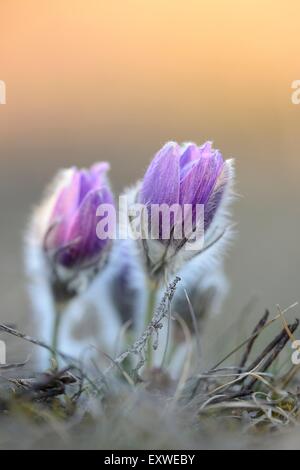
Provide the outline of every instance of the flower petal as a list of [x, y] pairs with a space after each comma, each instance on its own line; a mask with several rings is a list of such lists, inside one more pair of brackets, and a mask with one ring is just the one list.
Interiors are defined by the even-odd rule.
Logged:
[[203, 149], [199, 147], [198, 152], [199, 157], [198, 160], [194, 160], [193, 164], [185, 175], [181, 181], [180, 190], [180, 204], [205, 204], [208, 200], [212, 190], [221, 171], [223, 166], [223, 159], [220, 152], [209, 153], [207, 148]]
[[190, 143], [185, 145], [182, 149], [181, 158], [180, 156], [180, 161], [181, 179], [184, 177], [190, 167], [195, 161], [199, 159], [199, 150], [197, 145], [193, 143]]
[[179, 182], [180, 175], [179, 168], [180, 149], [177, 143], [169, 142], [158, 152], [152, 161], [144, 177], [140, 197], [140, 202], [147, 205], [154, 204], [166, 204], [171, 205], [179, 202], [179, 191], [180, 187]]
[[80, 174], [76, 168], [72, 168], [70, 178], [65, 186], [63, 186], [59, 193], [49, 221], [49, 232], [47, 235], [47, 249], [52, 249], [63, 244], [66, 234], [69, 219], [77, 210], [81, 187], [80, 180]]
[[96, 215], [98, 206], [103, 203], [114, 203], [107, 187], [99, 190], [90, 191], [85, 197], [71, 222], [65, 242], [65, 249], [63, 249], [58, 261], [67, 267], [73, 267], [76, 265], [87, 264], [96, 260], [99, 254], [106, 245], [108, 241], [97, 238], [96, 228], [100, 218]]
[[225, 161], [221, 171], [217, 179], [208, 201], [205, 207], [204, 224], [204, 229], [207, 230], [216, 214], [217, 211], [222, 201], [225, 192], [230, 180], [230, 171], [231, 167], [230, 166], [229, 161]]
[[90, 169], [90, 173], [92, 184], [92, 189], [96, 189], [103, 186], [106, 182], [106, 173], [110, 170], [110, 166], [108, 162], [101, 162], [93, 165]]

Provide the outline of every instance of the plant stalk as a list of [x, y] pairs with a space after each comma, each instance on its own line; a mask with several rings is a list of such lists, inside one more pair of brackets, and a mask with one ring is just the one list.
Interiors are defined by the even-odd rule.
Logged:
[[[152, 279], [149, 283], [149, 291], [147, 307], [146, 322], [145, 326], [147, 327], [150, 323], [152, 320], [155, 310], [157, 296], [158, 286], [158, 282], [156, 281], [152, 281]], [[146, 364], [148, 369], [151, 369], [153, 360], [153, 345], [152, 336], [150, 336], [148, 340], [147, 347], [147, 353]]]

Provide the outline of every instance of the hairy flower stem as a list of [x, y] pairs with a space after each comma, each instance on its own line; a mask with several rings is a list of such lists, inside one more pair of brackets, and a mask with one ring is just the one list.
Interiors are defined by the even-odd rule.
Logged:
[[54, 321], [52, 331], [51, 346], [53, 351], [52, 356], [52, 360], [57, 366], [58, 362], [58, 355], [57, 357], [58, 344], [59, 332], [62, 318], [63, 312], [66, 306], [66, 302], [57, 301], [55, 298], [55, 294], [53, 294], [54, 296]]
[[[153, 317], [155, 310], [156, 301], [158, 288], [158, 282], [156, 281], [151, 280], [149, 283], [149, 290], [147, 308], [146, 320], [146, 324], [145, 326], [147, 327], [151, 321]], [[153, 346], [152, 337], [150, 336], [148, 340], [147, 347], [147, 357], [146, 362], [148, 370], [149, 369], [151, 369], [153, 360]]]

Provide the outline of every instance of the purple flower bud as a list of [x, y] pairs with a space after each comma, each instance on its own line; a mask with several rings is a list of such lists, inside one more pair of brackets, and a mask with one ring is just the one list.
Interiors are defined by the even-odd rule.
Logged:
[[[209, 228], [221, 203], [229, 178], [229, 169], [230, 165], [229, 161], [224, 161], [220, 152], [212, 148], [211, 142], [208, 142], [201, 146], [191, 143], [186, 144], [181, 146], [175, 142], [169, 142], [157, 153], [147, 170], [143, 180], [140, 192], [140, 202], [146, 205], [150, 208], [153, 204], [157, 205], [166, 204], [169, 206], [176, 204], [182, 207], [187, 204], [192, 206], [193, 223], [198, 222], [195, 218], [195, 211], [196, 205], [202, 205], [204, 210], [204, 232]], [[173, 225], [176, 224], [176, 213], [173, 220]], [[161, 233], [160, 227], [158, 232]]]
[[96, 214], [97, 208], [102, 204], [114, 204], [113, 197], [108, 185], [106, 177], [106, 173], [109, 169], [109, 165], [104, 162], [93, 165], [89, 170], [83, 169], [79, 170], [74, 167], [69, 170], [67, 180], [57, 192], [44, 239], [44, 249], [51, 260], [66, 268], [80, 268], [88, 266], [98, 261], [101, 256], [103, 251], [107, 246], [109, 239], [99, 239], [96, 232], [96, 228], [100, 218]]

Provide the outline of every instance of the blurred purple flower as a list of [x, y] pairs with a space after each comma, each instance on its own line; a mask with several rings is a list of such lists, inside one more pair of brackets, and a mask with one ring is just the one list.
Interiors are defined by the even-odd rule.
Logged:
[[70, 177], [67, 183], [58, 191], [52, 212], [48, 223], [48, 227], [44, 242], [44, 248], [50, 258], [60, 265], [67, 268], [76, 268], [88, 266], [99, 260], [103, 251], [109, 242], [109, 239], [98, 239], [96, 232], [97, 223], [101, 220], [96, 214], [97, 208], [102, 204], [114, 204], [113, 196], [109, 188], [105, 173], [109, 170], [109, 163], [102, 162], [94, 165], [89, 170], [83, 169], [79, 170], [74, 166], [70, 171]]
[[[166, 204], [170, 206], [177, 204], [181, 206], [188, 204], [192, 205], [193, 209], [193, 224], [199, 222], [194, 218], [195, 214], [194, 208], [198, 205], [204, 205], [204, 231], [208, 229], [213, 219], [220, 204], [228, 181], [227, 162], [223, 160], [221, 153], [217, 150], [213, 150], [211, 142], [207, 142], [201, 146], [191, 143], [181, 146], [175, 142], [168, 142], [155, 156], [147, 170], [143, 180], [140, 195], [140, 202], [146, 205], [150, 208], [152, 204]], [[161, 235], [161, 230], [159, 227], [159, 232]], [[176, 223], [176, 214], [174, 223]]]

